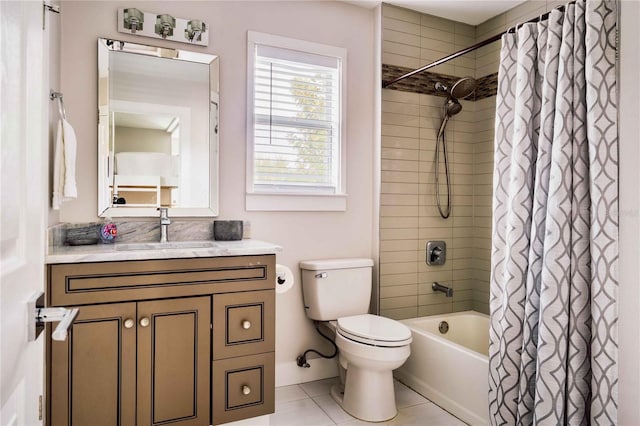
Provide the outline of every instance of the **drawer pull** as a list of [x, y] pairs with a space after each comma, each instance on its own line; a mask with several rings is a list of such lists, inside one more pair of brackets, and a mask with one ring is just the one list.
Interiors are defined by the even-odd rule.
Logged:
[[144, 317], [140, 319], [139, 323], [141, 327], [145, 327], [149, 326], [150, 322], [149, 318], [148, 317]]
[[251, 388], [249, 386], [245, 385], [243, 385], [242, 390], [243, 395], [249, 395], [251, 392]]
[[124, 321], [124, 328], [129, 329], [131, 329], [135, 324], [134, 320], [129, 318]]
[[241, 323], [243, 329], [248, 330], [250, 327], [251, 329], [251, 322], [247, 320], [242, 321], [242, 325]]

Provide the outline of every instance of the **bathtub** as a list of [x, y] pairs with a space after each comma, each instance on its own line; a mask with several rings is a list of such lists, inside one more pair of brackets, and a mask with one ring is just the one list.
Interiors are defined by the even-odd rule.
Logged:
[[[488, 370], [489, 316], [472, 311], [456, 313], [402, 320], [412, 331], [413, 339], [410, 356], [406, 363], [393, 373], [399, 380], [465, 422], [473, 425], [488, 424]], [[439, 324], [446, 320], [450, 329], [443, 335], [439, 330]]]

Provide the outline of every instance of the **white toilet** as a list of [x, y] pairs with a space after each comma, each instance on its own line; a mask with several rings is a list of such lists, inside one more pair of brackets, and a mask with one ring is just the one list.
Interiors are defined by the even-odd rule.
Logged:
[[299, 262], [299, 266], [302, 272], [302, 283], [306, 315], [311, 319], [329, 322], [328, 326], [335, 330], [335, 342], [339, 349], [339, 365], [347, 371], [343, 384], [335, 385], [331, 392], [332, 396], [345, 411], [358, 419], [375, 422], [388, 420], [396, 416], [397, 412], [395, 401], [392, 371], [402, 365], [410, 355], [411, 332], [409, 328], [394, 320], [374, 315], [368, 314], [371, 294], [373, 260], [355, 258], [348, 259], [312, 260]]

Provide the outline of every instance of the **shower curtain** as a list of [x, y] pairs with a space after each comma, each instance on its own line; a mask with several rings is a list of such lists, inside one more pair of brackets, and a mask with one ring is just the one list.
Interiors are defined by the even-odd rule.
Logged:
[[496, 120], [490, 309], [491, 313], [489, 363], [489, 414], [493, 425], [531, 424], [615, 424], [617, 420], [617, 339], [618, 184], [616, 81], [616, 1], [590, 0], [566, 5], [563, 10], [553, 10], [546, 21], [526, 24], [503, 36], [499, 71]]

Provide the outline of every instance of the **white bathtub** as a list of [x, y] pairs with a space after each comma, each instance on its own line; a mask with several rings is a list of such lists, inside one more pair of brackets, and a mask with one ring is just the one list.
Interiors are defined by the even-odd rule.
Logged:
[[[401, 381], [435, 403], [467, 423], [474, 425], [488, 424], [488, 370], [489, 316], [472, 311], [402, 320], [412, 330], [413, 340], [411, 347], [411, 355], [405, 364], [395, 372], [396, 377]], [[439, 324], [445, 320], [449, 326], [449, 330], [445, 335], [439, 332]]]

